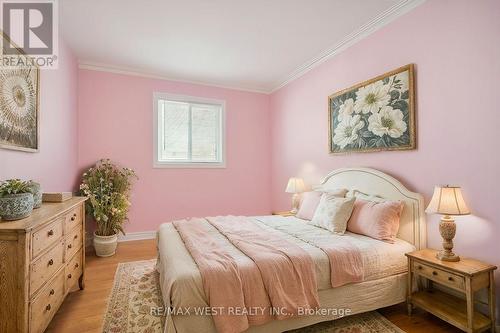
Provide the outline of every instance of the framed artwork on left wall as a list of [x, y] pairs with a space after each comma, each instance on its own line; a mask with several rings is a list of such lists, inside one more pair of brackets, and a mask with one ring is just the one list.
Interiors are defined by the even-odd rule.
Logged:
[[[35, 66], [29, 67], [24, 66], [22, 67], [0, 67], [0, 148], [10, 149], [31, 152], [37, 152], [39, 148], [39, 79], [40, 73], [39, 68]], [[0, 46], [3, 47], [3, 43], [9, 42], [8, 38], [3, 33]], [[25, 57], [24, 53], [19, 49], [18, 57]]]
[[416, 148], [415, 96], [414, 89], [414, 64], [409, 64], [331, 95], [328, 100], [329, 104], [329, 150], [331, 154], [359, 152], [371, 152], [387, 150], [408, 150]]

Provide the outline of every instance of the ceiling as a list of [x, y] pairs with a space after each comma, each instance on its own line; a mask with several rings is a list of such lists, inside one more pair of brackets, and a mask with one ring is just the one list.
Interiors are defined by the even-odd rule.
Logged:
[[369, 33], [419, 4], [421, 0], [212, 0], [60, 0], [60, 29], [66, 41], [76, 54], [82, 68], [127, 72], [144, 75], [268, 93], [280, 87]]

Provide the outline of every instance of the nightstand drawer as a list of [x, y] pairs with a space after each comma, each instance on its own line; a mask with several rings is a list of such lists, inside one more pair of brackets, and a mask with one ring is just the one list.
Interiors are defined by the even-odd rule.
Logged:
[[413, 272], [424, 277], [439, 283], [456, 290], [463, 291], [465, 290], [465, 284], [464, 277], [449, 272], [426, 264], [418, 261], [413, 261]]

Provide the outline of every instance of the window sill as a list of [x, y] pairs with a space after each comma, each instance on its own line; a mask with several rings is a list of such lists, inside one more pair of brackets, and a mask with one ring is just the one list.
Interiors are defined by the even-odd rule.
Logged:
[[207, 169], [222, 168], [226, 168], [226, 166], [225, 162], [220, 162], [216, 163], [210, 162], [195, 162], [185, 163], [179, 162], [181, 163], [171, 162], [154, 162], [153, 164], [153, 168], [157, 168], [160, 169], [164, 168], [168, 168], [197, 169]]

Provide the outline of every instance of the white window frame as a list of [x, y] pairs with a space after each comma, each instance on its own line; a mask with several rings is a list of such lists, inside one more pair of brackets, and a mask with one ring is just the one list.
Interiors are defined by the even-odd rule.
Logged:
[[[171, 94], [167, 93], [155, 92], [153, 96], [153, 168], [226, 168], [226, 134], [225, 125], [226, 121], [225, 110], [225, 101], [221, 100], [182, 95]], [[158, 100], [166, 100], [190, 103], [196, 103], [217, 105], [221, 107], [220, 120], [220, 128], [221, 148], [219, 161], [212, 162], [194, 161], [187, 162], [185, 161], [159, 161], [160, 152], [159, 149], [159, 144], [160, 123], [159, 119], [160, 115], [158, 107]]]

